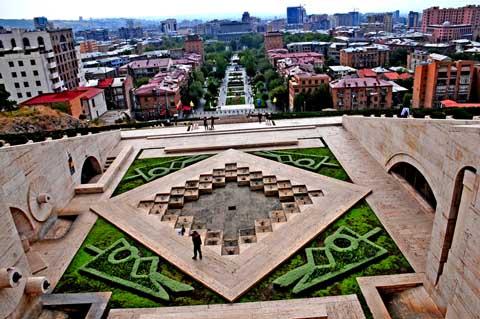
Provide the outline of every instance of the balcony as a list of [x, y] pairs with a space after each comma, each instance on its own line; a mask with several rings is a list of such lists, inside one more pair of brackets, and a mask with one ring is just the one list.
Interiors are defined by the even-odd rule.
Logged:
[[52, 89], [58, 89], [64, 86], [64, 82], [62, 81], [60, 81], [56, 83], [53, 83], [52, 87], [54, 88]]
[[51, 80], [53, 80], [59, 78], [59, 73], [57, 72], [53, 72], [52, 74], [51, 72], [49, 76]]
[[47, 58], [54, 58], [55, 56], [54, 52], [52, 50], [51, 52], [47, 52], [46, 55]]
[[47, 68], [49, 69], [53, 69], [57, 67], [57, 63], [55, 62], [49, 62], [51, 63], [47, 63]]

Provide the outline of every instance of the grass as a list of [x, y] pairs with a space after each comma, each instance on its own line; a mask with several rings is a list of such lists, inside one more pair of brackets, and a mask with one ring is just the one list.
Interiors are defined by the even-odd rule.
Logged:
[[151, 307], [176, 306], [221, 303], [227, 302], [220, 296], [183, 273], [175, 267], [160, 257], [160, 262], [158, 268], [158, 272], [170, 278], [194, 287], [194, 291], [189, 293], [175, 295], [171, 294], [172, 298], [169, 302], [145, 296], [122, 287], [111, 284], [105, 281], [98, 280], [86, 275], [79, 273], [79, 269], [94, 258], [84, 250], [87, 245], [93, 245], [101, 249], [105, 249], [118, 240], [124, 238], [132, 245], [138, 248], [141, 256], [146, 257], [156, 256], [155, 254], [103, 219], [99, 218], [64, 274], [61, 280], [56, 287], [54, 293], [68, 293], [112, 291], [112, 296], [109, 303], [110, 308], [128, 308]]
[[[141, 159], [137, 158], [131, 165], [113, 193], [113, 196], [116, 196], [145, 184], [147, 182], [142, 178], [140, 177], [128, 180], [126, 179], [138, 174], [134, 169], [141, 169], [145, 171], [158, 167], [170, 167], [172, 160], [177, 160], [190, 157], [186, 156], [179, 156], [175, 157], [171, 157], [151, 158]], [[187, 163], [185, 167], [195, 163], [196, 162], [190, 162], [192, 163]], [[154, 180], [164, 176], [159, 176], [153, 179]]]
[[243, 96], [239, 97], [227, 97], [226, 101], [226, 105], [240, 105], [245, 104], [245, 97]]
[[31, 117], [38, 114], [39, 112], [34, 108], [27, 107], [23, 107], [16, 110], [3, 112], [0, 112], [0, 117], [12, 118], [23, 117]]
[[[356, 280], [356, 277], [398, 274], [412, 272], [413, 270], [392, 239], [385, 230], [373, 211], [365, 201], [361, 201], [314, 239], [278, 267], [240, 298], [239, 302], [249, 302], [330, 296], [335, 295], [357, 294], [367, 317], [372, 318]], [[93, 244], [98, 247], [104, 249], [120, 238], [126, 238], [128, 242], [138, 247], [143, 256], [152, 256], [153, 253], [104, 220], [100, 218], [93, 228], [57, 286], [55, 292], [78, 292], [113, 291], [110, 307], [117, 308], [153, 307], [226, 303], [224, 299], [185, 274], [174, 266], [168, 263], [160, 257], [159, 272], [173, 279], [190, 285], [195, 288], [193, 293], [174, 297], [171, 302], [163, 302], [142, 296], [111, 284], [93, 279], [78, 273], [79, 269], [93, 257], [86, 253], [83, 248], [88, 245]], [[369, 239], [389, 252], [383, 257], [360, 268], [356, 269], [313, 287], [298, 294], [293, 294], [292, 287], [282, 288], [272, 285], [275, 280], [288, 272], [305, 264], [306, 260], [305, 248], [323, 247], [325, 238], [331, 235], [342, 226], [347, 227], [360, 234], [364, 234], [378, 226], [381, 230]], [[321, 167], [315, 172], [344, 181], [349, 181], [348, 176], [332, 153], [328, 148], [312, 148], [308, 149], [285, 150], [292, 154], [296, 154], [295, 159], [308, 158], [313, 155], [320, 156], [329, 156], [329, 163], [337, 163], [340, 167]], [[173, 158], [171, 157], [151, 159], [136, 160], [128, 170], [126, 176], [133, 173], [134, 168], [149, 165], [153, 167]], [[122, 189], [138, 187], [140, 183], [136, 182], [128, 185], [124, 185]]]
[[309, 158], [309, 155], [318, 156], [327, 156], [330, 158], [328, 162], [336, 164], [340, 167], [337, 168], [333, 167], [322, 166], [314, 172], [333, 178], [340, 180], [349, 182], [350, 180], [347, 174], [339, 162], [331, 151], [327, 148], [310, 148], [308, 149], [295, 149], [283, 150], [286, 152], [293, 154], [299, 154], [296, 156], [292, 154], [292, 158], [295, 160], [303, 158]]

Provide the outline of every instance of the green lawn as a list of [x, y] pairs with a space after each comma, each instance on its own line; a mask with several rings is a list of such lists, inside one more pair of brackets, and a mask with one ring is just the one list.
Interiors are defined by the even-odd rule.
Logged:
[[142, 257], [146, 257], [155, 256], [152, 252], [106, 221], [99, 218], [56, 287], [54, 293], [68, 293], [112, 291], [112, 296], [108, 305], [113, 308], [128, 308], [151, 307], [174, 306], [205, 304], [222, 303], [226, 302], [223, 298], [183, 273], [160, 257], [160, 262], [158, 268], [158, 272], [170, 278], [192, 286], [195, 290], [189, 293], [173, 296], [170, 302], [162, 301], [151, 297], [143, 296], [138, 293], [116, 285], [100, 280], [95, 279], [89, 276], [78, 272], [80, 268], [94, 258], [86, 252], [85, 247], [89, 245], [93, 245], [104, 250], [119, 239], [124, 238], [132, 245], [138, 248]]
[[[246, 302], [329, 296], [334, 295], [357, 294], [368, 317], [371, 317], [356, 280], [360, 276], [386, 275], [413, 272], [411, 267], [369, 206], [365, 201], [361, 201], [308, 244], [274, 270], [270, 274], [242, 296], [239, 302]], [[126, 238], [129, 243], [138, 247], [142, 257], [153, 256], [153, 253], [104, 220], [100, 218], [93, 228], [57, 286], [54, 292], [76, 292], [113, 291], [110, 307], [121, 308], [152, 307], [225, 303], [224, 299], [188, 276], [172, 265], [160, 258], [159, 272], [170, 278], [195, 287], [193, 292], [175, 296], [170, 302], [163, 302], [108, 283], [91, 278], [77, 271], [92, 258], [84, 249], [87, 245], [95, 245], [103, 250], [121, 238]], [[276, 279], [290, 271], [306, 263], [305, 247], [323, 247], [324, 240], [342, 225], [362, 235], [377, 227], [382, 229], [369, 240], [386, 249], [389, 253], [368, 264], [313, 287], [298, 294], [292, 294], [292, 287], [280, 288], [272, 284]], [[252, 152], [271, 159], [276, 156], [281, 156], [283, 162], [344, 181], [349, 181], [349, 177], [328, 148], [314, 148], [310, 149], [285, 150], [265, 152]], [[146, 182], [140, 177], [127, 182], [124, 179], [137, 175], [136, 167], [147, 171], [158, 166], [165, 167], [177, 163], [183, 163], [187, 157], [165, 157], [155, 159], [135, 160], [122, 181], [122, 186], [117, 189], [117, 193], [140, 186]], [[309, 163], [310, 167], [305, 167], [305, 163]]]
[[240, 96], [242, 97], [227, 97], [226, 101], [226, 105], [241, 105], [245, 104], [245, 96]]
[[[148, 182], [164, 176], [172, 172], [188, 166], [207, 158], [212, 155], [203, 155], [201, 156], [185, 156], [169, 157], [155, 158], [141, 159], [137, 158], [129, 168], [114, 192], [113, 196], [119, 195], [142, 185]], [[139, 174], [139, 171], [152, 180], [147, 180]], [[154, 175], [149, 174], [150, 170], [158, 170]]]

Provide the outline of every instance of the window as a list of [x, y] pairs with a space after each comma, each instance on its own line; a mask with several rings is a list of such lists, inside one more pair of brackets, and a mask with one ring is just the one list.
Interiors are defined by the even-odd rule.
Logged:
[[31, 93], [32, 92], [26, 92], [26, 96], [30, 98], [32, 96]]
[[3, 49], [4, 48], [3, 43], [0, 39], [0, 49]]
[[15, 88], [20, 88], [20, 83], [16, 82], [14, 84]]
[[18, 61], [18, 65], [21, 67], [25, 66], [24, 65], [23, 61]]
[[22, 93], [17, 93], [17, 97], [20, 98], [24, 97], [23, 96]]
[[11, 39], [11, 45], [12, 49], [16, 47], [17, 47], [15, 39]]
[[36, 81], [36, 86], [38, 86], [36, 87], [41, 86], [41, 81]]
[[0, 74], [0, 79], [4, 78], [3, 77], [1, 73]]
[[8, 61], [9, 67], [14, 67], [14, 62], [13, 61], [9, 61], [9, 63]]
[[44, 41], [43, 37], [40, 37], [40, 35], [37, 39], [38, 45], [40, 46], [44, 46]]
[[21, 75], [22, 77], [26, 77], [26, 72], [25, 71], [21, 71]]
[[36, 61], [34, 60], [30, 60], [30, 62], [32, 66], [36, 65]]
[[29, 87], [29, 83], [27, 82], [25, 82], [23, 83], [25, 88]]
[[13, 78], [17, 78], [17, 73], [16, 72], [12, 72], [11, 74]]
[[34, 70], [33, 73], [34, 76], [38, 76], [39, 74], [37, 70]]
[[26, 47], [30, 47], [30, 42], [28, 38], [23, 38], [23, 46]]
[[43, 91], [39, 91], [37, 92], [38, 94], [39, 95], [43, 94]]
[[93, 100], [92, 98], [92, 106], [95, 107], [96, 107], [95, 102], [94, 98]]

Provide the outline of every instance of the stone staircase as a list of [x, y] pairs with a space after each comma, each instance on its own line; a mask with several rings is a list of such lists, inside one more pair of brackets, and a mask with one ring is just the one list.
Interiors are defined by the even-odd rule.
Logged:
[[103, 170], [103, 172], [106, 172], [113, 162], [115, 161], [116, 157], [107, 157]]

